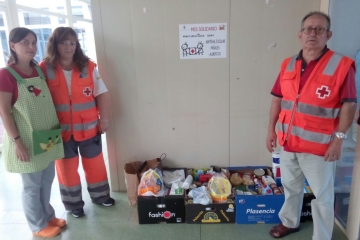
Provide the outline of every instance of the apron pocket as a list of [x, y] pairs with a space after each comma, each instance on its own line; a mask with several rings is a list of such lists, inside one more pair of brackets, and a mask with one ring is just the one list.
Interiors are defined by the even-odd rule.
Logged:
[[37, 155], [42, 153], [51, 151], [55, 144], [58, 144], [62, 142], [61, 135], [61, 128], [57, 128], [59, 129], [50, 130], [38, 131], [33, 131], [32, 135], [33, 137], [33, 147], [34, 155]]

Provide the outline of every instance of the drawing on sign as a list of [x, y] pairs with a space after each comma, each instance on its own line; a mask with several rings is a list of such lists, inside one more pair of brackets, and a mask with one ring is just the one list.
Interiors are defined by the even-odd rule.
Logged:
[[195, 59], [218, 58], [226, 58], [227, 50], [227, 23], [201, 23], [199, 24], [179, 24], [179, 47], [180, 59]]
[[189, 47], [186, 41], [182, 46], [181, 44], [181, 48], [183, 51], [183, 57], [190, 55], [203, 55], [204, 51], [203, 48], [204, 44], [200, 41], [198, 43], [196, 47]]

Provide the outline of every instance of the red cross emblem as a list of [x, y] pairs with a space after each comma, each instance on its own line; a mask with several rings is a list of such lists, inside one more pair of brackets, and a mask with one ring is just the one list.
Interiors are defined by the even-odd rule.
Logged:
[[192, 47], [193, 48], [189, 48], [190, 54], [191, 55], [195, 55], [196, 53], [196, 48]]
[[329, 96], [330, 96], [331, 90], [328, 89], [328, 87], [323, 85], [324, 86], [322, 86], [318, 88], [317, 87], [316, 94], [317, 94], [319, 98], [324, 99]]
[[92, 94], [92, 90], [88, 87], [86, 87], [85, 89], [84, 87], [83, 94], [84, 94], [88, 97]]

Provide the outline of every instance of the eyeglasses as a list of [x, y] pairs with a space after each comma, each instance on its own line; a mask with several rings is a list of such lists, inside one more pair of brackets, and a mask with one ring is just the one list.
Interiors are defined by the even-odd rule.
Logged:
[[76, 47], [76, 42], [66, 41], [68, 40], [61, 42], [60, 41], [60, 45], [65, 46]]
[[304, 34], [309, 35], [311, 34], [314, 29], [316, 35], [320, 35], [324, 33], [325, 31], [329, 31], [328, 30], [327, 28], [319, 27], [314, 28], [310, 27], [304, 27], [306, 28], [302, 28], [301, 30]]

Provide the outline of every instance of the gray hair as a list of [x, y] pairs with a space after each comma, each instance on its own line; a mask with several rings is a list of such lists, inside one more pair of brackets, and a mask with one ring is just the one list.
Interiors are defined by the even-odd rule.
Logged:
[[301, 25], [301, 29], [302, 29], [307, 18], [311, 17], [312, 16], [316, 16], [314, 15], [320, 16], [325, 18], [327, 22], [327, 30], [330, 30], [331, 23], [330, 18], [328, 15], [322, 12], [318, 11], [313, 11], [309, 13], [302, 19]]

